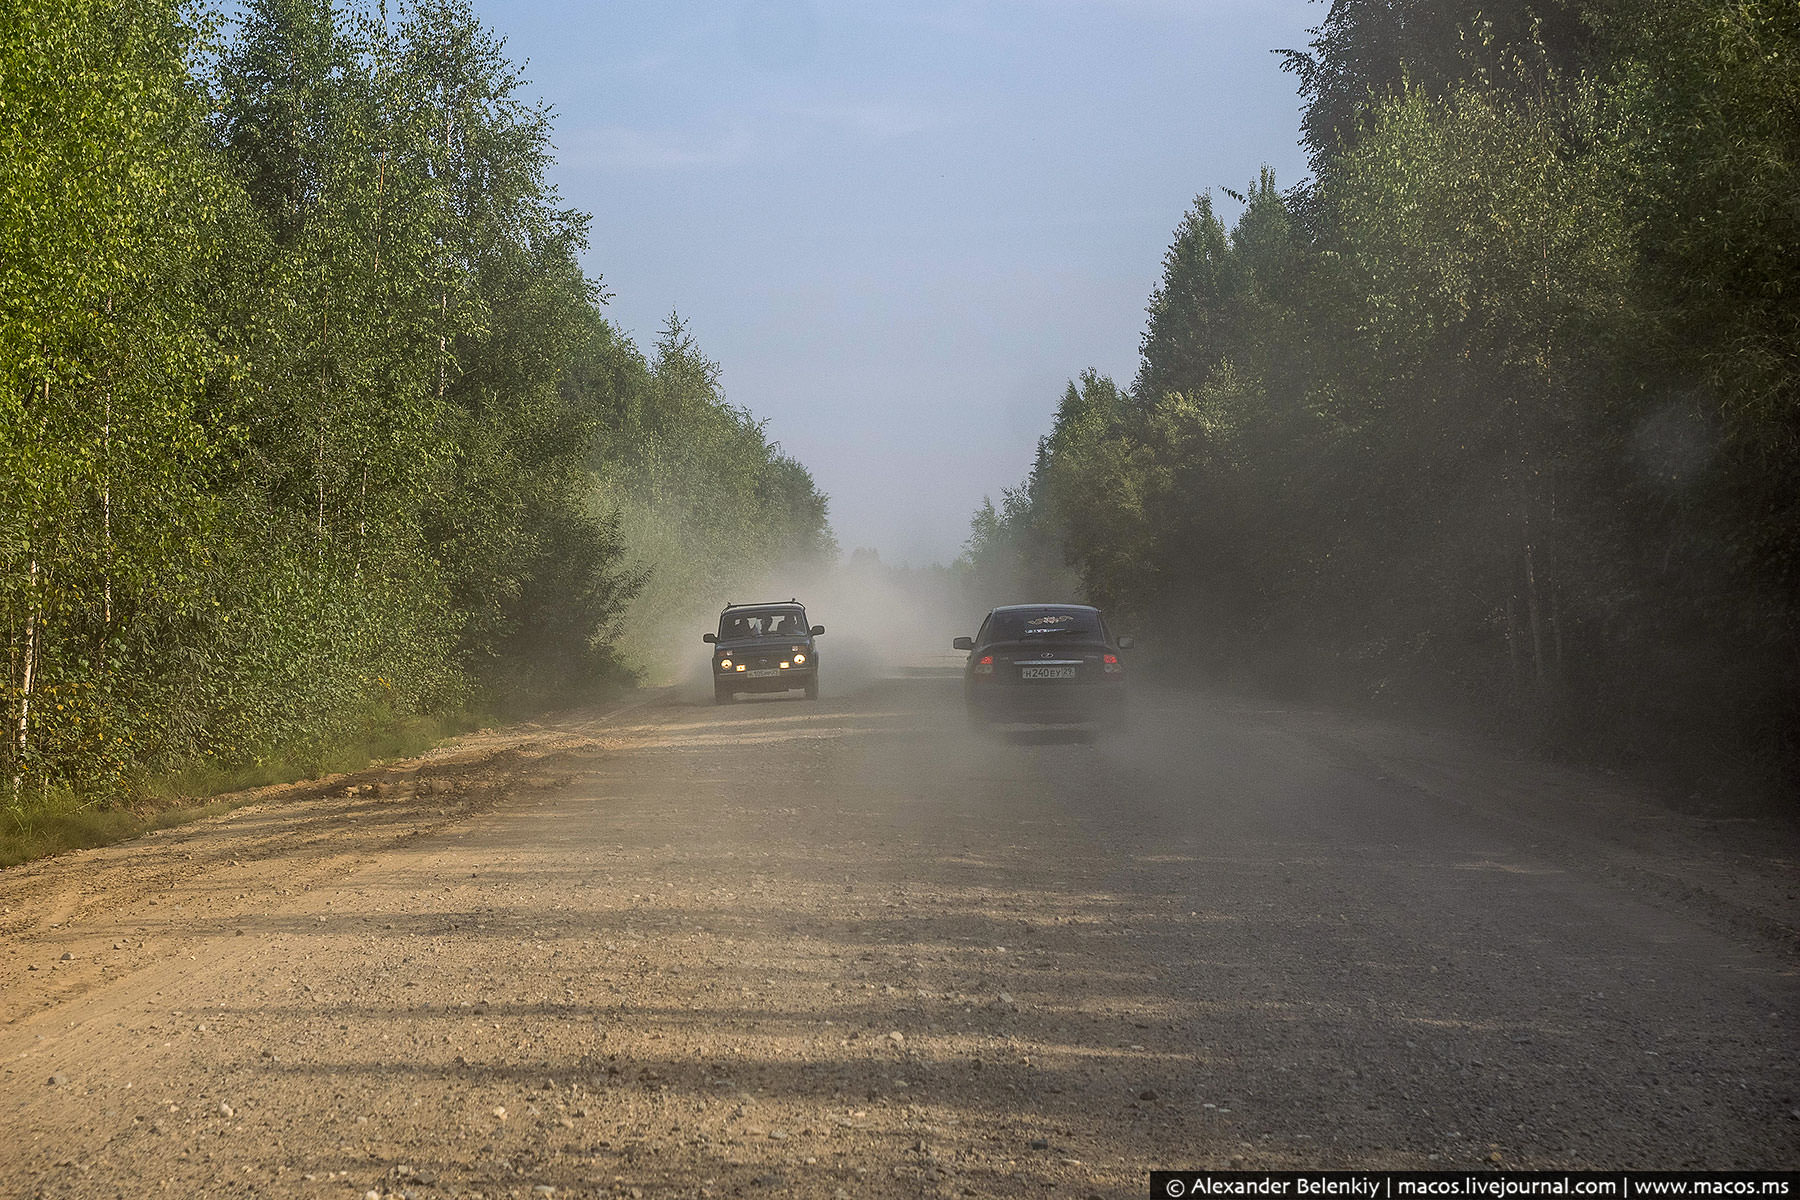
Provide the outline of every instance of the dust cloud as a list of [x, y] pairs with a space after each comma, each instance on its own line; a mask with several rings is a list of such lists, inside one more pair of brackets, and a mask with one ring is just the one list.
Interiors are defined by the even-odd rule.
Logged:
[[879, 680], [898, 676], [948, 674], [959, 670], [963, 655], [950, 649], [954, 637], [973, 633], [983, 614], [960, 602], [950, 573], [944, 568], [907, 569], [886, 566], [872, 555], [856, 554], [832, 564], [797, 566], [770, 571], [754, 583], [733, 587], [730, 595], [699, 598], [679, 612], [657, 613], [656, 627], [630, 648], [647, 685], [673, 686], [682, 700], [711, 701], [710, 652], [700, 639], [717, 628], [719, 611], [728, 604], [797, 600], [805, 606], [810, 623], [827, 629], [819, 641], [822, 689], [827, 695], [860, 689]]

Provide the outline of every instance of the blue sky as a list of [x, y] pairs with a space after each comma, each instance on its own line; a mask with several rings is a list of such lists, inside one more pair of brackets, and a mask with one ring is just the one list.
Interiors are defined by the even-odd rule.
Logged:
[[556, 112], [557, 184], [567, 202], [594, 215], [589, 267], [613, 294], [608, 314], [647, 351], [670, 310], [679, 310], [707, 354], [721, 363], [728, 400], [752, 410], [831, 498], [832, 521], [843, 547], [874, 546], [888, 562], [947, 562], [957, 555], [979, 501], [1021, 481], [1067, 381], [1089, 366], [1130, 382], [1147, 300], [1175, 225], [1196, 194], [1211, 188], [1228, 220], [1236, 209], [1217, 189], [1243, 189], [1266, 162], [1284, 187], [1303, 176], [1294, 82], [1271, 49], [1303, 45], [1326, 9], [1306, 0], [909, 0], [745, 0], [582, 3], [475, 0], [477, 10]]

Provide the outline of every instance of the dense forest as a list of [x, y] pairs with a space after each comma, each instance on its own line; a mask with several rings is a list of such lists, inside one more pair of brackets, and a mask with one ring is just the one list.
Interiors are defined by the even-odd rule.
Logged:
[[1026, 482], [977, 515], [963, 570], [988, 585], [1054, 592], [1066, 570], [1083, 593], [1151, 634], [1160, 664], [1297, 693], [1374, 696], [1499, 720], [1565, 750], [1655, 766], [1691, 783], [1761, 782], [1792, 794], [1800, 769], [1800, 11], [1791, 0], [1333, 0], [1307, 48], [1285, 52], [1301, 94], [1312, 177], [1283, 191], [1268, 172], [1232, 197], [1242, 208], [1228, 229], [1205, 193], [1180, 220], [1149, 305], [1138, 374], [1126, 387], [1090, 372], [1070, 384]]
[[551, 116], [464, 0], [361, 5], [323, 0], [248, 0], [230, 22], [204, 22], [177, 0], [20, 0], [0, 23], [0, 629], [5, 638], [0, 783], [14, 818], [55, 795], [97, 805], [130, 800], [151, 778], [197, 764], [294, 760], [410, 716], [576, 701], [629, 678], [619, 636], [634, 596], [696, 588], [718, 590], [756, 563], [834, 555], [823, 496], [751, 415], [725, 402], [716, 366], [677, 316], [647, 354], [603, 317], [604, 291], [580, 266], [590, 224], [548, 185]]

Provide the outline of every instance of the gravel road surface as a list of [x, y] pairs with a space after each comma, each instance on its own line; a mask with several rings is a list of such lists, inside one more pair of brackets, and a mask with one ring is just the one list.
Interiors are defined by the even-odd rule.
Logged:
[[1604, 775], [1574, 773], [1469, 741], [1332, 715], [1145, 691], [1130, 732], [1097, 740], [1052, 730], [983, 738], [965, 730], [953, 677], [882, 678], [816, 702], [772, 697], [717, 707], [666, 694], [636, 708], [481, 734], [399, 767], [264, 793], [236, 812], [126, 844], [0, 872], [0, 1196], [63, 1197], [1142, 1196], [1152, 1167], [1800, 1167], [1800, 841], [1790, 821], [1673, 812]]

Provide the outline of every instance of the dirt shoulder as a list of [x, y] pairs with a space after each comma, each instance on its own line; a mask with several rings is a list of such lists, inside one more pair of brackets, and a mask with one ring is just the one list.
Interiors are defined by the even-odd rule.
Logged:
[[[159, 962], [180, 958], [194, 945], [231, 933], [243, 919], [368, 863], [396, 846], [452, 827], [511, 799], [568, 785], [571, 757], [603, 750], [607, 725], [622, 715], [666, 697], [658, 691], [621, 705], [563, 713], [538, 721], [464, 734], [421, 756], [351, 772], [210, 798], [232, 804], [233, 810], [103, 848], [79, 850], [0, 871], [0, 1025], [11, 1025]], [[155, 937], [132, 931], [154, 917]]]

